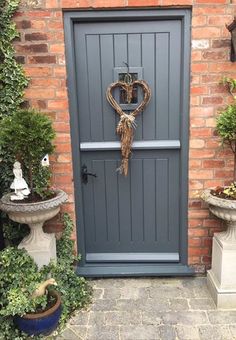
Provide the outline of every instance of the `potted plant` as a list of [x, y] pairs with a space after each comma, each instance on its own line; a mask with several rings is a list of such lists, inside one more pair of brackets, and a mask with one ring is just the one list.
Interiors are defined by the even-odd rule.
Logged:
[[235, 265], [236, 259], [236, 98], [234, 95], [234, 91], [236, 88], [236, 79], [224, 78], [222, 83], [226, 86], [233, 97], [233, 102], [224, 109], [217, 118], [217, 122], [216, 129], [219, 136], [221, 137], [223, 144], [229, 145], [234, 155], [234, 180], [232, 184], [226, 187], [218, 187], [214, 189], [208, 189], [203, 192], [201, 196], [202, 199], [209, 204], [209, 210], [216, 216], [224, 220], [227, 227], [226, 231], [215, 233], [213, 239], [212, 262], [211, 270], [208, 271], [207, 275], [209, 287], [217, 306], [223, 308], [236, 308], [236, 269]]
[[50, 333], [57, 327], [61, 313], [61, 298], [59, 294], [52, 285], [57, 285], [55, 280], [51, 278], [48, 280], [43, 271], [38, 271], [37, 266], [25, 250], [10, 247], [0, 252], [0, 298], [0, 318], [11, 318], [20, 331], [32, 336], [36, 336], [40, 334], [46, 335]]
[[12, 160], [12, 166], [15, 177], [10, 187], [15, 191], [14, 196], [11, 192], [3, 196], [0, 201], [0, 209], [8, 214], [9, 218], [16, 222], [29, 225], [30, 229], [30, 234], [26, 236], [18, 246], [20, 248], [25, 248], [29, 254], [33, 257], [39, 268], [49, 263], [51, 259], [56, 259], [56, 243], [54, 234], [47, 234], [43, 232], [43, 226], [44, 222], [52, 218], [59, 212], [61, 204], [66, 201], [67, 195], [61, 190], [50, 190], [50, 183], [51, 172], [49, 166], [43, 166], [42, 160], [46, 154], [50, 154], [54, 151], [53, 140], [55, 136], [51, 120], [46, 115], [31, 109], [26, 109], [13, 112], [10, 116], [5, 116], [0, 122], [0, 148], [1, 154], [7, 155], [8, 161]]

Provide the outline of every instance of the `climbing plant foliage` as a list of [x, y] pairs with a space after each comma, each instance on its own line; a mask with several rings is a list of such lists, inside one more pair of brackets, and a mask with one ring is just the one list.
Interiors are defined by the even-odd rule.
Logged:
[[14, 55], [15, 51], [13, 45], [13, 40], [17, 38], [19, 35], [16, 29], [16, 26], [12, 19], [13, 16], [18, 7], [20, 0], [1, 0], [0, 3], [0, 118], [4, 115], [9, 114], [19, 108], [20, 105], [23, 101], [24, 90], [28, 84], [28, 80], [21, 65], [17, 62]]

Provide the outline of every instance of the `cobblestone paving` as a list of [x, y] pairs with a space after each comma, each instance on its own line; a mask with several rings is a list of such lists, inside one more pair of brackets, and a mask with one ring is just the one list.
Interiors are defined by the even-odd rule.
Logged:
[[88, 310], [80, 312], [70, 320], [68, 326], [58, 339], [75, 340], [152, 340], [156, 339], [171, 340], [197, 340], [202, 339], [213, 340], [231, 340], [236, 339], [236, 310], [216, 310], [215, 306], [207, 290], [205, 277], [197, 278], [147, 278], [101, 279], [90, 281], [94, 289], [93, 301]]

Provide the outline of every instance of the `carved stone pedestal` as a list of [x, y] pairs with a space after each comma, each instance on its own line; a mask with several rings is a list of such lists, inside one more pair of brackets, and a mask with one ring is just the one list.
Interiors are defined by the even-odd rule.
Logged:
[[20, 223], [29, 225], [31, 233], [22, 240], [18, 247], [19, 249], [24, 248], [26, 249], [30, 256], [32, 256], [39, 268], [50, 263], [51, 258], [52, 259], [56, 260], [56, 242], [54, 233], [50, 234], [44, 232], [42, 227], [43, 227], [44, 222], [56, 216], [60, 210], [60, 205], [67, 200], [67, 195], [62, 190], [58, 190], [55, 197], [46, 201], [34, 203], [22, 203], [24, 202], [17, 203], [10, 201], [10, 194], [3, 196], [0, 202], [0, 209], [6, 212], [11, 220]]
[[229, 309], [236, 308], [236, 201], [221, 199], [211, 195], [209, 190], [204, 192], [202, 199], [209, 203], [209, 208], [212, 213], [218, 217], [226, 221], [227, 229], [226, 231], [215, 234], [213, 238], [212, 261], [212, 267], [207, 274], [207, 284], [215, 303], [218, 308]]

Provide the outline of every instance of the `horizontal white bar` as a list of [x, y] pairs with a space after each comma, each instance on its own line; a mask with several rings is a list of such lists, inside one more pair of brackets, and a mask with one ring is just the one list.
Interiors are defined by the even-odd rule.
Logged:
[[[140, 150], [151, 149], [180, 149], [180, 141], [178, 140], [161, 140], [155, 141], [157, 140], [151, 141], [137, 141], [133, 142], [132, 147], [132, 149]], [[104, 150], [102, 151], [111, 150], [120, 150], [120, 143], [119, 141], [116, 141], [112, 142], [86, 142], [80, 143], [80, 147], [81, 151], [91, 151]]]
[[179, 254], [177, 253], [87, 253], [86, 256], [86, 261], [89, 262], [174, 262], [172, 261], [177, 262], [179, 261]]

